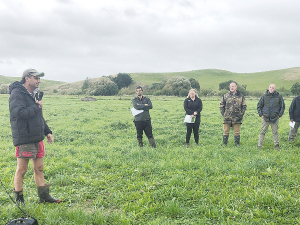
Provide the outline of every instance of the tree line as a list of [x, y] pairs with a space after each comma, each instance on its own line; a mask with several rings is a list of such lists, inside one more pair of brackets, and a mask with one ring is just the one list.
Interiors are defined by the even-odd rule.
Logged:
[[[159, 95], [184, 97], [188, 95], [188, 93], [191, 88], [196, 89], [200, 96], [222, 96], [229, 91], [229, 85], [233, 82], [237, 83], [237, 90], [245, 96], [260, 97], [266, 90], [247, 91], [247, 84], [240, 84], [233, 80], [229, 80], [219, 83], [219, 87], [218, 91], [208, 88], [200, 88], [200, 84], [196, 79], [192, 78], [189, 79], [181, 76], [171, 77], [172, 78], [164, 79], [158, 83], [153, 83], [150, 85], [142, 85], [146, 95], [154, 95], [159, 96]], [[83, 93], [93, 95], [114, 95], [118, 94], [122, 95], [125, 94], [130, 95], [135, 94], [135, 87], [138, 84], [131, 78], [130, 74], [120, 73], [116, 76], [104, 77], [99, 81], [93, 83], [89, 83], [88, 77], [84, 82], [82, 87]], [[289, 90], [284, 87], [278, 87], [277, 90], [283, 96], [300, 95], [300, 82], [295, 82]]]
[[[229, 85], [233, 82], [237, 83], [237, 90], [245, 96], [260, 97], [266, 90], [247, 91], [247, 84], [239, 84], [233, 80], [229, 80], [219, 83], [219, 87], [218, 92], [210, 88], [200, 88], [200, 84], [196, 79], [192, 78], [189, 79], [181, 76], [171, 77], [172, 78], [164, 79], [158, 83], [153, 83], [150, 85], [142, 85], [146, 95], [152, 95], [159, 96], [159, 95], [184, 97], [188, 95], [188, 93], [191, 88], [196, 89], [200, 96], [206, 96], [204, 97], [215, 96], [222, 96], [229, 91]], [[112, 76], [102, 77], [96, 81], [92, 81], [88, 78], [83, 82], [82, 89], [72, 94], [83, 94], [95, 96], [111, 96], [119, 94], [120, 95], [130, 95], [135, 94], [135, 86], [140, 85], [132, 79], [130, 74], [126, 73], [118, 73], [117, 76]], [[295, 82], [289, 90], [284, 87], [278, 87], [277, 90], [283, 96], [300, 95], [300, 82]]]
[[[134, 94], [135, 90], [134, 82], [130, 75], [126, 73], [120, 73], [114, 77], [113, 76], [103, 77], [96, 81], [92, 83], [88, 77], [83, 83], [81, 92], [84, 94], [99, 96], [99, 95], [106, 96], [115, 95], [119, 93], [121, 94], [124, 93], [119, 90], [126, 88], [130, 88], [129, 92], [124, 94]], [[149, 86], [145, 84], [143, 88], [146, 94], [157, 95], [180, 96], [186, 96], [191, 88], [197, 89], [195, 90], [200, 91], [200, 83], [193, 78], [188, 79], [184, 77], [173, 77], [171, 78], [162, 80], [162, 82], [158, 83], [154, 83]]]
[[[192, 78], [189, 79], [185, 77], [179, 76], [164, 79], [160, 82], [149, 85], [143, 85], [133, 80], [130, 74], [126, 73], [118, 73], [117, 76], [105, 76], [101, 77], [95, 81], [87, 77], [84, 81], [81, 88], [67, 92], [55, 90], [54, 88], [53, 93], [77, 95], [104, 96], [111, 96], [119, 94], [121, 95], [125, 94], [130, 95], [135, 94], [135, 86], [139, 85], [143, 86], [144, 93], [148, 95], [156, 95], [177, 96], [182, 97], [187, 96], [190, 89], [192, 88], [196, 90], [200, 96], [222, 96], [229, 91], [229, 84], [233, 82], [237, 83], [237, 90], [246, 96], [260, 97], [265, 91], [258, 90], [256, 91], [247, 91], [247, 84], [239, 84], [233, 80], [229, 80], [219, 83], [219, 87], [218, 91], [208, 88], [200, 88], [200, 84], [196, 79]], [[277, 87], [277, 91], [283, 96], [295, 96], [300, 94], [300, 82], [295, 82], [289, 90], [284, 87]], [[0, 84], [0, 94], [8, 94], [8, 84]]]

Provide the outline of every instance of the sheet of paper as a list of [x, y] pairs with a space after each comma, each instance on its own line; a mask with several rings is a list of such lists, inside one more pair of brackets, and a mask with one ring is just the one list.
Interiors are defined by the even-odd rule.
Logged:
[[138, 110], [134, 108], [131, 108], [132, 115], [135, 116], [143, 112], [145, 110]]
[[194, 123], [193, 118], [192, 120], [191, 115], [186, 115], [184, 121], [186, 123]]
[[294, 128], [295, 124], [294, 120], [292, 123], [291, 120], [289, 124], [290, 126], [290, 127]]

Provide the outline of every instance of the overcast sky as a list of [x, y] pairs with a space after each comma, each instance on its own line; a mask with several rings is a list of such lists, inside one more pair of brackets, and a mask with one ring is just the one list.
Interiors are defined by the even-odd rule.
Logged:
[[29, 0], [0, 0], [0, 75], [20, 77], [25, 69], [32, 68], [45, 72], [45, 79], [71, 82], [96, 77], [112, 75], [121, 72], [127, 73], [142, 72], [169, 72], [186, 71], [202, 69], [222, 69], [234, 72], [256, 72], [294, 67], [300, 66], [300, 1], [290, 0], [97, 0], [49, 0], [45, 1]]

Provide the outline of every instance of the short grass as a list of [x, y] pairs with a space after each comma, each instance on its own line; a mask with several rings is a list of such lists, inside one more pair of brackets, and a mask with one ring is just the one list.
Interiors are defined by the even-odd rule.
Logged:
[[[300, 202], [299, 139], [292, 143], [287, 142], [289, 120], [287, 111], [280, 120], [279, 129], [281, 151], [274, 150], [270, 128], [266, 136], [263, 148], [259, 151], [256, 147], [260, 130], [260, 119], [256, 112], [257, 99], [246, 99], [248, 106], [241, 132], [241, 146], [236, 149], [231, 132], [228, 147], [222, 147], [222, 118], [219, 112], [219, 99], [203, 99], [203, 109], [200, 130], [200, 143], [197, 148], [191, 139], [190, 148], [185, 148], [185, 131], [183, 103], [184, 98], [170, 97], [151, 97], [153, 108], [151, 112], [153, 131], [157, 144], [157, 149], [151, 149], [145, 137], [144, 141], [145, 147], [141, 148], [137, 146], [135, 129], [130, 112], [132, 97], [98, 97], [96, 102], [82, 102], [78, 97], [62, 96], [44, 96], [44, 115], [54, 134], [55, 141], [52, 145], [46, 144], [46, 155], [44, 165], [45, 180], [51, 183], [51, 194], [64, 200], [61, 204], [39, 204], [33, 177], [31, 162], [24, 181], [25, 211], [37, 218], [40, 224], [54, 225], [89, 224], [240, 224], [299, 224]], [[0, 95], [0, 127], [1, 180], [10, 191], [13, 187], [13, 180], [16, 164], [11, 138], [8, 107], [8, 95]], [[14, 218], [22, 217], [22, 213], [10, 200], [1, 186], [0, 191], [0, 219], [1, 225]], [[286, 99], [287, 110], [292, 99]]]

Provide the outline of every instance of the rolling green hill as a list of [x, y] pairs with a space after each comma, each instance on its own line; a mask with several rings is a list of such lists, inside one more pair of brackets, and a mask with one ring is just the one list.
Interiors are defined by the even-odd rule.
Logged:
[[[276, 88], [284, 87], [288, 89], [296, 82], [300, 82], [300, 67], [291, 68], [278, 70], [250, 73], [237, 73], [224, 70], [212, 69], [195, 70], [191, 71], [181, 72], [159, 73], [129, 73], [135, 82], [150, 86], [153, 83], [158, 83], [165, 79], [176, 76], [183, 76], [187, 78], [195, 78], [200, 84], [201, 88], [210, 88], [217, 91], [219, 87], [219, 83], [230, 80], [233, 80], [242, 85], [247, 85], [247, 90], [250, 91], [268, 89], [269, 84], [273, 83], [278, 87]], [[75, 82], [67, 83], [58, 81], [46, 80], [43, 79], [40, 88], [49, 93], [53, 93], [53, 90], [57, 90], [60, 93], [70, 93], [81, 89], [84, 80]], [[8, 84], [21, 79], [14, 77], [6, 77], [0, 75], [0, 84]], [[91, 82], [95, 81], [100, 78], [91, 78]]]
[[234, 80], [240, 84], [247, 85], [247, 90], [263, 90], [268, 88], [269, 84], [273, 83], [278, 87], [284, 87], [288, 89], [296, 82], [300, 82], [300, 67], [295, 67], [297, 68], [292, 68], [279, 70], [251, 73], [237, 73], [223, 70], [211, 69], [200, 70], [196, 70], [185, 72], [161, 73], [130, 73], [133, 80], [147, 84], [158, 83], [163, 79], [167, 79], [173, 76], [183, 76], [189, 78], [193, 78], [197, 80], [202, 88], [210, 88], [217, 91], [219, 87], [219, 83], [230, 80]]
[[[42, 79], [40, 86], [41, 89], [47, 88], [53, 86], [55, 86], [60, 84], [64, 84], [65, 82], [49, 80]], [[0, 76], [0, 84], [5, 84], [9, 85], [9, 84], [14, 82], [15, 81], [19, 81], [22, 79], [19, 77], [9, 77], [1, 75]]]

